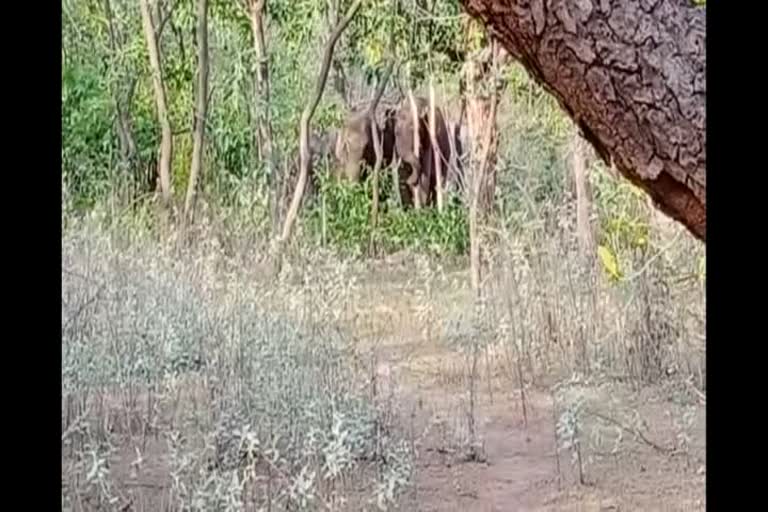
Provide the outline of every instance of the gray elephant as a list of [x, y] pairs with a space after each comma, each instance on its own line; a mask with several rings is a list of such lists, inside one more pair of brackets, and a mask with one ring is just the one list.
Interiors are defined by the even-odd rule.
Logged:
[[[324, 164], [328, 164], [331, 168], [336, 168], [337, 164], [334, 152], [337, 135], [335, 130], [320, 134], [312, 133], [309, 139], [310, 158], [308, 179], [304, 190], [302, 204], [305, 204], [313, 199], [319, 189], [319, 180], [318, 171]], [[296, 150], [286, 164], [282, 174], [283, 180], [281, 196], [289, 197], [293, 192], [298, 181], [300, 165], [300, 151]]]
[[[429, 132], [429, 105], [427, 99], [415, 97], [419, 129], [419, 155], [417, 159], [413, 145], [414, 123], [410, 102], [407, 98], [395, 108], [384, 109], [384, 121], [382, 126], [372, 122], [367, 109], [355, 112], [349, 116], [333, 141], [336, 167], [334, 172], [335, 178], [358, 182], [366, 178], [368, 169], [374, 167], [376, 158], [372, 130], [376, 128], [382, 147], [382, 171], [394, 163], [402, 203], [405, 207], [435, 204], [437, 179], [433, 148]], [[436, 136], [442, 161], [441, 169], [445, 188], [449, 189], [453, 186], [461, 186], [461, 166], [460, 162], [461, 148], [457, 128], [448, 126], [440, 108], [436, 108]]]
[[371, 120], [368, 109], [351, 113], [348, 117], [335, 140], [335, 154], [338, 165], [335, 175], [339, 179], [345, 179], [355, 183], [365, 179], [367, 172], [366, 166], [371, 167], [375, 166], [376, 156], [374, 145], [373, 132], [375, 128], [382, 146], [382, 168], [389, 166], [392, 161], [394, 150], [394, 128], [387, 123], [383, 129]]
[[[436, 199], [437, 181], [437, 164], [429, 128], [429, 103], [424, 97], [415, 97], [413, 106], [409, 98], [403, 99], [395, 114], [395, 141], [396, 155], [402, 162], [402, 174], [406, 175], [405, 182], [407, 186], [408, 203], [413, 203], [416, 207], [433, 205]], [[441, 175], [445, 185], [460, 181], [460, 173], [459, 158], [452, 158], [457, 155], [460, 147], [454, 130], [449, 129], [441, 109], [435, 107], [435, 136], [441, 161]], [[418, 152], [414, 146], [415, 141], [418, 145]], [[453, 136], [454, 144], [450, 140]]]

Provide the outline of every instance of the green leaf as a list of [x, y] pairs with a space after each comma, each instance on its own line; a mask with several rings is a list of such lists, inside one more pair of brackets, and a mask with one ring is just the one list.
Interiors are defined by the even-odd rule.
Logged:
[[597, 250], [599, 258], [605, 270], [611, 278], [618, 281], [624, 276], [621, 273], [617, 259], [613, 251], [606, 246], [600, 245]]

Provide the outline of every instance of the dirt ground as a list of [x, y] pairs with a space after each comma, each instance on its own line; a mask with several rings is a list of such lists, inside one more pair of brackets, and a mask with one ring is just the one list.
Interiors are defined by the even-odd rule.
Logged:
[[[524, 415], [518, 388], [509, 377], [491, 370], [492, 379], [481, 377], [478, 382], [475, 415], [476, 430], [482, 444], [480, 461], [467, 461], [466, 447], [456, 446], [462, 429], [466, 431], [468, 394], [466, 362], [445, 344], [424, 342], [416, 328], [411, 339], [402, 335], [410, 323], [398, 313], [397, 323], [390, 319], [378, 323], [378, 352], [383, 358], [379, 365], [380, 380], [392, 383], [391, 395], [401, 404], [402, 416], [413, 418], [418, 439], [415, 483], [400, 510], [425, 512], [558, 511], [684, 511], [705, 510], [705, 405], [674, 386], [661, 385], [636, 391], [621, 382], [596, 382], [579, 390], [596, 412], [613, 417], [609, 404], [622, 410], [634, 410], [643, 420], [645, 442], [629, 435], [616, 454], [594, 458], [585, 468], [585, 482], [581, 485], [569, 453], [563, 451], [556, 457], [555, 424], [552, 392], [544, 386], [526, 386]], [[682, 417], [681, 396], [688, 396], [682, 401], [696, 412], [686, 455], [673, 450], [676, 435], [671, 417]], [[377, 283], [375, 296], [378, 303], [396, 304], [398, 283], [389, 280], [390, 284]], [[456, 291], [442, 295], [458, 309], [466, 307], [470, 295]], [[395, 324], [400, 335], [386, 336]], [[594, 456], [585, 448], [584, 457]], [[409, 305], [399, 304], [400, 312]], [[463, 271], [456, 276], [463, 280]]]
[[[559, 473], [555, 450], [555, 438], [552, 397], [542, 390], [527, 389], [525, 424], [518, 394], [497, 389], [492, 404], [486, 392], [480, 391], [476, 417], [478, 435], [482, 440], [482, 461], [468, 461], [461, 448], [451, 445], [439, 431], [440, 424], [463, 421], [461, 406], [455, 405], [461, 390], [422, 386], [415, 390], [406, 385], [399, 390], [400, 396], [408, 396], [420, 404], [432, 404], [423, 414], [432, 424], [431, 432], [424, 436], [418, 449], [415, 484], [401, 510], [428, 511], [595, 511], [609, 510], [688, 511], [705, 509], [704, 413], [701, 407], [689, 456], [660, 453], [641, 442], [607, 460], [594, 462], [587, 468], [585, 485], [579, 485], [576, 471], [570, 467], [569, 453], [559, 454]], [[646, 393], [645, 406], [639, 408], [647, 423], [653, 426], [670, 423], [663, 413], [665, 406], [661, 391]], [[648, 436], [655, 440], [672, 438], [674, 434], [663, 428], [652, 429]]]
[[[381, 279], [362, 292], [356, 308], [367, 309], [366, 301], [375, 299], [377, 306], [366, 320], [362, 343], [377, 347], [379, 389], [395, 404], [401, 427], [410, 431], [416, 452], [414, 484], [407, 492], [398, 510], [420, 512], [563, 511], [691, 511], [705, 510], [705, 406], [699, 402], [695, 407], [695, 418], [687, 454], [674, 452], [675, 430], [667, 412], [680, 417], [682, 408], [674, 389], [662, 386], [635, 391], [621, 382], [597, 382], [579, 390], [594, 410], [612, 414], [600, 406], [611, 403], [636, 411], [644, 419], [646, 441], [633, 439], [629, 433], [617, 453], [600, 456], [584, 449], [584, 481], [581, 485], [569, 452], [556, 453], [554, 397], [547, 387], [528, 385], [525, 390], [525, 412], [519, 388], [508, 375], [492, 371], [478, 381], [474, 420], [479, 447], [474, 461], [467, 454], [468, 395], [465, 359], [441, 342], [425, 342], [411, 304], [403, 303], [397, 288], [405, 285], [405, 278], [395, 279]], [[166, 472], [167, 468], [145, 468], [138, 480], [133, 480], [137, 494], [148, 495], [142, 486], [156, 486], [159, 492], [165, 484], [157, 476]], [[131, 473], [132, 453], [115, 454], [115, 473]], [[460, 291], [451, 295], [446, 292], [443, 297], [461, 310], [469, 295]], [[161, 507], [162, 503], [133, 504], [136, 511]]]

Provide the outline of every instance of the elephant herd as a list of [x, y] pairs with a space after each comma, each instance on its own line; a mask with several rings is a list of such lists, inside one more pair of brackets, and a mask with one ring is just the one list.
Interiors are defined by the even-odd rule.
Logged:
[[321, 135], [313, 135], [310, 141], [310, 150], [313, 162], [328, 158], [333, 176], [338, 180], [358, 182], [366, 178], [376, 161], [374, 130], [380, 144], [382, 156], [381, 169], [392, 169], [398, 178], [400, 197], [404, 207], [434, 206], [437, 197], [438, 171], [442, 180], [444, 190], [455, 190], [461, 187], [462, 176], [461, 163], [462, 146], [460, 141], [458, 125], [447, 121], [443, 112], [438, 106], [434, 108], [434, 139], [430, 129], [430, 102], [422, 97], [407, 97], [395, 107], [385, 108], [382, 123], [373, 120], [367, 108], [350, 113], [341, 128]]

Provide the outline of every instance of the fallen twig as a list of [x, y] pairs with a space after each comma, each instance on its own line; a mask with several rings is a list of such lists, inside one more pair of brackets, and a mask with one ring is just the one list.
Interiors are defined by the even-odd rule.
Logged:
[[667, 448], [660, 445], [649, 439], [639, 430], [625, 425], [619, 421], [615, 419], [597, 412], [586, 409], [585, 414], [595, 417], [618, 427], [625, 432], [631, 434], [642, 441], [642, 442], [659, 452], [667, 455], [676, 452], [677, 448]]

